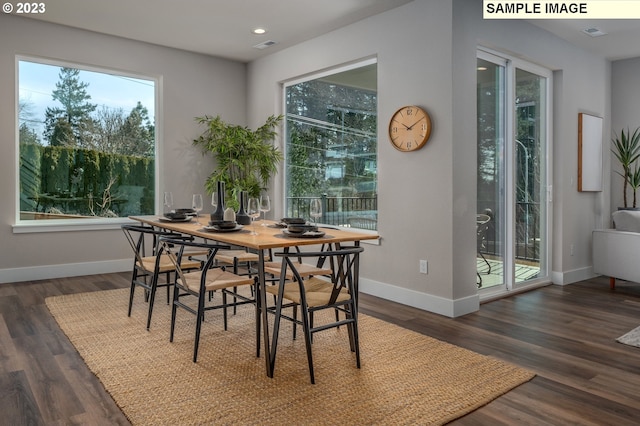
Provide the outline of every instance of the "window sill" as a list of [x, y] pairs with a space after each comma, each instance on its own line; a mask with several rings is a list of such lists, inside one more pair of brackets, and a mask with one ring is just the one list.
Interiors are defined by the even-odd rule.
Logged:
[[86, 219], [76, 220], [62, 219], [58, 220], [54, 219], [46, 220], [20, 221], [12, 226], [13, 234], [32, 233], [59, 232], [82, 231], [109, 230], [116, 229], [120, 229], [121, 225], [127, 223], [132, 223], [131, 219], [124, 218], [106, 219], [102, 218], [96, 219]]

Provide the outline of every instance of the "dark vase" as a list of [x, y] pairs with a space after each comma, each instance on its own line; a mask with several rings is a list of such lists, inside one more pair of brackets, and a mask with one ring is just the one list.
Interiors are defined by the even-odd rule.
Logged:
[[240, 206], [238, 211], [236, 215], [236, 223], [243, 225], [251, 225], [251, 219], [246, 212], [245, 207], [247, 196], [247, 191], [240, 191]]
[[224, 220], [225, 200], [225, 183], [222, 181], [217, 181], [217, 203], [216, 210], [209, 216], [212, 222], [216, 221], [220, 221]]

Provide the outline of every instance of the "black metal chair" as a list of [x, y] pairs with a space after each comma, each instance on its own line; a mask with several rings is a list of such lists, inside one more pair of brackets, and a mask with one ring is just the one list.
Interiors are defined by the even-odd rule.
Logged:
[[[182, 240], [188, 240], [192, 238], [178, 233], [173, 233], [142, 225], [130, 225], [126, 224], [121, 227], [134, 253], [134, 262], [131, 281], [128, 311], [127, 315], [131, 317], [135, 288], [139, 286], [145, 290], [145, 299], [148, 303], [148, 312], [146, 328], [150, 328], [155, 296], [158, 287], [167, 287], [167, 305], [170, 301], [170, 288], [173, 284], [171, 276], [175, 271], [175, 266], [166, 255], [162, 256], [158, 250], [158, 237], [165, 236]], [[201, 261], [185, 258], [182, 264], [183, 270], [200, 269]], [[159, 282], [159, 278], [164, 273], [165, 278], [164, 282]]]
[[[305, 279], [316, 276], [331, 276], [332, 272], [331, 268], [324, 265], [326, 259], [322, 256], [318, 256], [315, 266], [308, 263], [303, 263], [301, 256], [297, 258], [296, 269], [300, 278]], [[276, 284], [279, 280], [281, 269], [281, 262], [275, 261], [269, 261], [264, 264], [265, 275], [269, 274], [270, 278], [265, 278], [265, 281], [269, 281]], [[297, 280], [292, 270], [286, 270], [285, 279], [292, 281]], [[277, 287], [270, 286], [265, 290], [274, 295], [274, 302], [276, 298]], [[331, 250], [332, 244], [322, 244], [320, 251]], [[293, 305], [293, 320], [297, 319], [297, 307]], [[297, 328], [294, 323], [293, 332], [293, 339], [296, 339]], [[301, 253], [300, 246], [293, 246], [297, 253]], [[270, 249], [269, 254], [269, 259], [274, 258]], [[338, 314], [336, 310], [336, 319]]]
[[[197, 362], [197, 358], [202, 324], [206, 310], [223, 309], [224, 330], [227, 330], [227, 308], [245, 304], [254, 304], [256, 308], [256, 334], [257, 344], [256, 353], [259, 357], [259, 341], [260, 325], [259, 306], [256, 298], [258, 287], [258, 281], [257, 277], [242, 276], [226, 271], [224, 267], [215, 267], [215, 260], [218, 250], [230, 248], [226, 245], [194, 242], [160, 236], [161, 249], [170, 259], [176, 270], [176, 277], [174, 285], [170, 335], [170, 342], [174, 339], [175, 324], [178, 306], [195, 315], [197, 319], [196, 324], [193, 358], [193, 362]], [[208, 250], [208, 256], [200, 270], [187, 272], [181, 266], [186, 248]], [[208, 293], [219, 290], [222, 294], [222, 303], [205, 305]], [[236, 289], [247, 285], [252, 285], [252, 296], [248, 296], [238, 293]], [[189, 296], [197, 298], [197, 308], [195, 309], [180, 300]], [[227, 295], [234, 297], [232, 302], [227, 302]]]
[[[297, 324], [301, 324], [303, 329], [311, 382], [315, 384], [312, 350], [312, 334], [343, 325], [347, 325], [351, 351], [355, 352], [356, 366], [360, 369], [360, 358], [357, 321], [357, 297], [359, 273], [359, 254], [363, 251], [363, 247], [349, 247], [317, 252], [290, 252], [276, 253], [275, 257], [282, 257], [279, 283], [277, 287], [267, 287], [267, 291], [276, 295], [275, 317], [272, 350], [270, 363], [274, 368], [280, 320], [284, 318]], [[330, 277], [316, 276], [304, 279], [298, 271], [300, 263], [296, 262], [297, 258], [322, 258], [329, 263], [331, 273]], [[329, 316], [319, 325], [314, 325], [314, 313], [326, 309], [334, 309], [344, 313], [344, 318]], [[290, 306], [301, 308], [301, 320], [284, 315], [283, 309]], [[293, 282], [286, 279], [290, 272], [294, 278]]]

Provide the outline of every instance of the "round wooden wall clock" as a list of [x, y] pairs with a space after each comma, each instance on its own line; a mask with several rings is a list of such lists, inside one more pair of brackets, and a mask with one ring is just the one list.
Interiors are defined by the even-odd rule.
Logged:
[[391, 118], [389, 125], [389, 135], [392, 145], [397, 149], [404, 152], [408, 152], [415, 151], [423, 147], [429, 139], [432, 127], [430, 117], [426, 111], [420, 107], [416, 106], [404, 106], [395, 112]]

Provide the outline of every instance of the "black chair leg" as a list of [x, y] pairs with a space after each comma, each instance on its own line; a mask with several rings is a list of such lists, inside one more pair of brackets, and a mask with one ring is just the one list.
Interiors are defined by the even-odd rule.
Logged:
[[155, 273], [152, 279], [151, 290], [149, 291], [148, 312], [147, 324], [146, 326], [147, 330], [149, 330], [152, 316], [153, 308], [154, 304], [155, 296], [157, 289], [158, 275], [156, 274]]
[[177, 304], [179, 300], [179, 290], [178, 288], [174, 286], [174, 289], [173, 300], [171, 317], [170, 338], [170, 342], [173, 342], [174, 336], [175, 325], [177, 309]]
[[[227, 293], [225, 290], [221, 290], [222, 294], [223, 312], [223, 318], [224, 330], [227, 331], [228, 318], [227, 313]], [[234, 312], [235, 310], [235, 296], [234, 298]]]
[[196, 329], [194, 347], [193, 362], [196, 363], [197, 359], [199, 344], [200, 335], [201, 331], [202, 323], [204, 320], [204, 298], [203, 300], [204, 295], [201, 294], [198, 299], [198, 304], [196, 324]]
[[132, 316], [131, 315], [135, 289], [136, 285], [135, 282], [136, 278], [134, 275], [134, 278], [132, 280], [130, 291], [129, 303], [128, 308], [128, 317]]
[[481, 252], [478, 252], [478, 253], [484, 261], [488, 267], [487, 275], [491, 273], [491, 266], [487, 259], [485, 257]]
[[[234, 287], [234, 294], [233, 299], [234, 303], [233, 310], [233, 315], [236, 315], [237, 311], [237, 307], [236, 302], [237, 304], [237, 297], [236, 299], [235, 294], [237, 291], [237, 287]], [[233, 269], [233, 273], [237, 275], [238, 275], [238, 258], [234, 257]]]
[[315, 384], [314, 370], [313, 366], [312, 347], [312, 335], [310, 329], [310, 323], [309, 318], [307, 314], [303, 308], [302, 317], [303, 329], [305, 340], [305, 344], [307, 355], [310, 376], [311, 384]]

